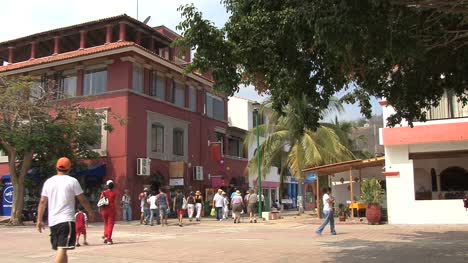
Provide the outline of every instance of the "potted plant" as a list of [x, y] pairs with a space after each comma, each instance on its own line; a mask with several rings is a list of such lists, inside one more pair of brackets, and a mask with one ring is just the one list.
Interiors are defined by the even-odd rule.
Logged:
[[367, 179], [362, 181], [361, 186], [361, 202], [367, 205], [366, 213], [366, 217], [370, 225], [371, 224], [379, 224], [381, 219], [381, 203], [383, 199], [383, 191], [379, 180], [375, 178]]
[[339, 221], [341, 222], [345, 222], [347, 217], [347, 207], [342, 203], [341, 202], [338, 206], [338, 213]]

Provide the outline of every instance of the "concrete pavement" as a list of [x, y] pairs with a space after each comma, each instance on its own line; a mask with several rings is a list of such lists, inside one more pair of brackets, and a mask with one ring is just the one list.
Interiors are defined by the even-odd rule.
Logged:
[[[231, 220], [219, 222], [207, 218], [201, 222], [186, 222], [185, 227], [178, 227], [172, 218], [169, 227], [139, 225], [137, 221], [116, 224], [114, 231], [114, 245], [109, 246], [102, 243], [100, 239], [103, 227], [101, 223], [90, 224], [88, 231], [90, 246], [83, 246], [69, 252], [70, 262], [97, 262], [101, 263], [114, 262], [279, 262], [444, 262], [468, 262], [468, 225], [424, 225], [420, 226], [386, 225], [373, 226], [362, 224], [337, 224], [338, 236], [330, 236], [328, 226], [321, 237], [313, 233], [321, 222], [308, 216], [290, 216], [280, 220], [250, 224], [246, 220], [240, 224], [234, 224]], [[50, 248], [48, 232], [39, 234], [32, 225], [21, 227], [9, 227], [2, 225], [0, 229], [0, 262], [32, 262], [36, 263], [52, 262], [54, 253]]]

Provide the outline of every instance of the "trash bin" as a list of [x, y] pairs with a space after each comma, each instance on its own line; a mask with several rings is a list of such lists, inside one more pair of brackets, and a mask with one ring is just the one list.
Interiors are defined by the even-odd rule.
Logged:
[[1, 178], [3, 186], [2, 200], [1, 215], [4, 216], [11, 216], [12, 205], [13, 201], [13, 187], [10, 176], [6, 175]]

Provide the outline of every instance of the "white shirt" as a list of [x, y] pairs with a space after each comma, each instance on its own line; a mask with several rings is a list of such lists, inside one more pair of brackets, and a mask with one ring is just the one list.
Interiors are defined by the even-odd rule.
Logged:
[[216, 193], [213, 200], [215, 203], [215, 207], [223, 207], [224, 205], [224, 197], [221, 195], [217, 193], [217, 195]]
[[75, 222], [75, 197], [83, 193], [83, 191], [78, 181], [74, 178], [67, 175], [55, 175], [47, 180], [44, 184], [41, 195], [47, 197], [48, 201], [48, 221], [49, 227], [66, 222]]
[[323, 209], [324, 213], [326, 210], [327, 212], [332, 210], [332, 209], [329, 203], [328, 202], [329, 198], [330, 200], [330, 196], [328, 194], [324, 194], [323, 197], [323, 201], [324, 205]]
[[156, 209], [158, 208], [156, 204], [157, 196], [155, 195], [153, 195], [148, 198], [148, 202], [150, 205], [150, 209]]

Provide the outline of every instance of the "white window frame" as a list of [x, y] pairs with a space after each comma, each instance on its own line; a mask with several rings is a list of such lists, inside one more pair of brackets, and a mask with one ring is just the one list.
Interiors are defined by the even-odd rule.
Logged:
[[[158, 122], [153, 122], [151, 125], [151, 143], [150, 141], [151, 147], [151, 152], [154, 153], [164, 154], [165, 150], [165, 129], [164, 125]], [[156, 144], [157, 146], [157, 132], [156, 134], [156, 138], [153, 138], [153, 128], [162, 128], [162, 140], [161, 151], [158, 151], [156, 146], [156, 151], [155, 149], [154, 151], [153, 144], [153, 139], [155, 139], [156, 140]]]
[[[226, 121], [225, 118], [225, 113], [226, 115], [225, 109], [224, 100], [221, 98], [210, 93], [206, 93], [205, 106], [205, 115], [213, 119], [221, 121]], [[214, 101], [217, 101], [222, 103], [223, 107], [223, 116], [221, 119], [215, 118], [214, 107]]]
[[[69, 71], [64, 71], [59, 74], [59, 84], [57, 92], [56, 90], [58, 96], [57, 97], [61, 99], [64, 98], [69, 98], [76, 97], [77, 93], [78, 86], [77, 83], [78, 79], [78, 75], [76, 70], [67, 70]], [[65, 83], [64, 81], [68, 75], [75, 78], [75, 85], [74, 94], [70, 95], [69, 94], [65, 94], [65, 89], [64, 85]], [[64, 96], [67, 95], [66, 97]]]
[[[190, 122], [189, 122], [156, 112], [147, 111], [147, 128], [146, 132], [147, 136], [146, 141], [146, 153], [149, 158], [162, 160], [169, 161], [188, 161], [189, 151], [189, 128]], [[153, 123], [157, 122], [163, 126], [164, 126], [164, 153], [152, 152], [151, 137], [151, 128]], [[183, 131], [183, 155], [177, 155], [173, 154], [173, 129], [175, 129], [177, 128]]]
[[[83, 72], [83, 95], [86, 96], [92, 96], [102, 94], [107, 92], [107, 87], [109, 78], [108, 77], [108, 69], [107, 65], [105, 66], [100, 65], [98, 66], [94, 66], [85, 68]], [[91, 71], [95, 72], [100, 71], [105, 71], [106, 73], [106, 78], [104, 90], [103, 92], [95, 93], [96, 89], [92, 84], [90, 88], [88, 94], [86, 94], [86, 87], [87, 83], [86, 78], [87, 73]]]
[[0, 163], [3, 163], [8, 162], [8, 157], [4, 151], [0, 149]]
[[[150, 91], [150, 96], [157, 98], [164, 101], [166, 100], [166, 77], [162, 74], [157, 71], [153, 71], [151, 72]], [[159, 88], [158, 81], [160, 78], [162, 86], [161, 93], [163, 94], [159, 94], [158, 91]], [[156, 84], [156, 88], [155, 86]]]
[[[133, 90], [140, 93], [144, 93], [144, 71], [145, 73], [144, 67], [136, 63], [133, 64], [132, 75], [132, 90]], [[140, 74], [141, 72], [141, 75], [137, 75]]]
[[104, 116], [104, 119], [101, 120], [101, 146], [100, 148], [92, 149], [93, 151], [97, 153], [101, 156], [107, 156], [108, 133], [105, 127], [105, 123], [107, 123], [108, 119], [108, 109], [96, 109], [96, 113], [105, 115]]
[[190, 111], [195, 112], [197, 111], [197, 88], [193, 87], [195, 86], [190, 86], [189, 89], [189, 107]]
[[[175, 105], [179, 107], [184, 107], [185, 109], [185, 95], [186, 97], [185, 90], [185, 85], [184, 83], [174, 79], [172, 80], [171, 89], [171, 102]], [[182, 91], [183, 95], [180, 102], [177, 101], [177, 90], [179, 89]]]
[[[172, 140], [173, 146], [173, 155], [178, 156], [185, 156], [185, 131], [183, 128], [175, 127], [173, 129], [173, 142]], [[181, 136], [182, 142], [182, 153], [176, 152], [176, 135], [175, 137], [176, 132], [181, 132], [182, 134], [182, 138]]]

